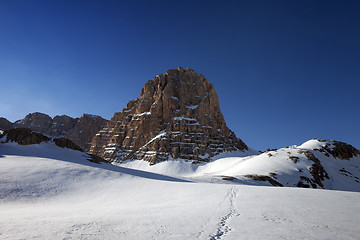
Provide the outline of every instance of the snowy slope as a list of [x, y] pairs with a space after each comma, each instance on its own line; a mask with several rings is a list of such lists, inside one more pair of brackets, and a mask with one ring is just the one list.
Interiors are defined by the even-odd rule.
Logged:
[[[295, 188], [278, 188], [272, 187], [192, 182], [187, 182], [182, 179], [148, 172], [89, 162], [85, 154], [74, 150], [58, 148], [52, 143], [43, 143], [36, 145], [20, 146], [15, 143], [0, 144], [0, 239], [222, 239], [358, 239], [360, 232], [358, 225], [360, 218], [360, 194], [355, 192], [330, 191]], [[210, 171], [214, 166], [204, 166], [203, 172]], [[199, 170], [195, 174], [201, 175]]]
[[[222, 182], [226, 179], [232, 183], [269, 186], [274, 185], [279, 186], [320, 188], [338, 190], [356, 191], [360, 193], [360, 155], [354, 156], [348, 159], [342, 159], [333, 155], [325, 150], [324, 146], [328, 146], [328, 151], [334, 148], [333, 144], [337, 141], [327, 140], [317, 140], [313, 139], [308, 141], [300, 146], [293, 146], [270, 151], [260, 154], [248, 156], [248, 152], [247, 154], [235, 156], [239, 153], [233, 153], [233, 156], [222, 155], [212, 162], [199, 165], [194, 165], [184, 161], [170, 161], [164, 162], [151, 166], [143, 161], [130, 161], [118, 165], [121, 166], [181, 177], [195, 181]], [[347, 150], [341, 149], [340, 153], [345, 154]], [[344, 143], [345, 147], [351, 146]]]

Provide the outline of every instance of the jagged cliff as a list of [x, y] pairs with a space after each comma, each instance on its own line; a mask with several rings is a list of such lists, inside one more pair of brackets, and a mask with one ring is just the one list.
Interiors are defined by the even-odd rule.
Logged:
[[139, 98], [129, 102], [122, 112], [115, 113], [113, 118], [109, 122], [106, 127], [98, 132], [92, 141], [89, 153], [95, 154], [108, 160], [117, 161], [122, 161], [130, 159], [142, 159], [152, 164], [173, 158], [191, 160], [196, 163], [210, 160], [213, 156], [226, 151], [246, 150], [247, 146], [227, 127], [220, 109], [217, 93], [211, 83], [203, 76], [190, 69], [177, 68], [168, 71], [164, 74], [156, 76], [153, 80], [149, 80], [142, 89]]
[[84, 114], [79, 118], [73, 118], [66, 115], [56, 116], [53, 119], [49, 116], [43, 113], [35, 112], [27, 115], [24, 119], [16, 121], [11, 127], [16, 128], [28, 128], [35, 131], [51, 136], [58, 137], [64, 137], [68, 138], [76, 144], [86, 151], [89, 149], [91, 141], [94, 135], [101, 129], [106, 125], [107, 121], [101, 117], [96, 115]]

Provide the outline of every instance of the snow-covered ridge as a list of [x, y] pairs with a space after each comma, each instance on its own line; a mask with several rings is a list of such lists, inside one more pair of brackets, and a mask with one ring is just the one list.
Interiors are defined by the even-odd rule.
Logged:
[[208, 163], [203, 163], [195, 166], [185, 159], [172, 160], [159, 163], [152, 166], [143, 161], [138, 160], [125, 162], [117, 165], [138, 169], [190, 179], [198, 181], [219, 182], [224, 182], [224, 179], [233, 183], [242, 184], [296, 187], [334, 189], [339, 190], [360, 191], [360, 152], [356, 149], [349, 145], [331, 140], [312, 139], [299, 146], [293, 146], [265, 152], [261, 154], [255, 150], [232, 152], [226, 152], [218, 156], [212, 161]]
[[[193, 161], [186, 156], [185, 158], [180, 157], [176, 159], [170, 158], [165, 161], [150, 166], [148, 162], [141, 160], [131, 160], [120, 162], [113, 162], [117, 166], [156, 173], [191, 181], [227, 183], [229, 181], [235, 184], [241, 184], [296, 187], [315, 188], [355, 191], [360, 191], [360, 151], [350, 145], [332, 140], [316, 139], [312, 139], [299, 146], [295, 146], [287, 147], [275, 150], [269, 150], [263, 153], [250, 149], [242, 151], [223, 152], [214, 157], [212, 161], [193, 164]], [[14, 141], [23, 144], [28, 144], [45, 142], [49, 142], [49, 138], [39, 133], [33, 133], [28, 129], [24, 134], [24, 129], [14, 129], [5, 131], [8, 135], [2, 139], [3, 142]], [[169, 138], [168, 134], [176, 134], [171, 132], [161, 131], [157, 135], [141, 148], [133, 154], [136, 156], [145, 154], [149, 156], [163, 154], [157, 151], [144, 151], [148, 144], [153, 144], [153, 142]], [[60, 146], [80, 150], [76, 145], [66, 139], [54, 140], [54, 143]], [[117, 143], [109, 143], [105, 149], [106, 151], [111, 152], [115, 151]], [[180, 143], [187, 144], [189, 148], [194, 148], [192, 143]], [[30, 139], [35, 142], [30, 142]]]

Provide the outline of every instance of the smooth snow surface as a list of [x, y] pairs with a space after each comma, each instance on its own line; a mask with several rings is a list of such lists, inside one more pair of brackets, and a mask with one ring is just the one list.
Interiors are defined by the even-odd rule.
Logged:
[[[87, 161], [84, 153], [71, 150], [58, 148], [54, 144], [46, 143], [28, 146], [20, 146], [14, 143], [0, 144], [0, 239], [188, 239], [358, 239], [360, 235], [360, 193], [349, 192], [293, 188], [283, 188], [198, 182], [196, 177], [181, 178], [105, 164], [98, 164]], [[208, 166], [204, 165], [197, 170], [184, 167], [182, 175], [215, 171], [218, 167], [220, 172], [226, 171], [217, 166], [221, 162], [216, 161]], [[229, 166], [234, 164], [234, 172], [238, 171], [236, 161], [230, 159]]]

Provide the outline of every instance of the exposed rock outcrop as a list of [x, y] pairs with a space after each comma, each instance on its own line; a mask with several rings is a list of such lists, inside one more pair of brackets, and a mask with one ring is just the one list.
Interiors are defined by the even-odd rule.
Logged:
[[46, 134], [47, 130], [51, 127], [52, 119], [51, 117], [45, 114], [37, 112], [26, 115], [24, 119], [19, 120], [14, 123], [13, 127], [16, 128], [29, 128], [34, 131]]
[[58, 146], [62, 148], [67, 148], [83, 152], [83, 151], [80, 147], [75, 144], [70, 140], [66, 138], [60, 137], [62, 138], [54, 138], [52, 139], [47, 136], [44, 135], [44, 134], [32, 131], [30, 128], [13, 128], [4, 131], [0, 138], [6, 137], [5, 141], [1, 142], [2, 143], [15, 142], [21, 145], [28, 145], [39, 144], [43, 142], [53, 142]]
[[164, 74], [156, 76], [153, 80], [149, 80], [142, 89], [139, 98], [129, 102], [122, 112], [116, 112], [105, 128], [98, 132], [93, 139], [89, 153], [97, 155], [111, 161], [122, 161], [130, 159], [141, 159], [147, 161], [151, 164], [170, 159], [183, 159], [190, 160], [196, 163], [207, 161], [217, 154], [227, 151], [245, 150], [249, 149], [242, 140], [238, 139], [234, 133], [227, 127], [220, 109], [217, 93], [211, 83], [203, 76], [190, 69], [177, 68], [168, 71]]
[[6, 138], [5, 142], [15, 142], [21, 145], [25, 145], [38, 144], [45, 141], [46, 142], [50, 140], [50, 138], [42, 134], [37, 132], [33, 132], [31, 129], [27, 128], [12, 128], [14, 129], [5, 130], [1, 138], [6, 134]]
[[0, 118], [0, 130], [4, 130], [12, 128], [13, 123], [12, 123], [5, 118], [1, 117]]
[[[11, 142], [15, 142], [21, 145], [28, 145], [39, 144], [44, 142], [49, 143], [53, 142], [57, 146], [62, 148], [66, 148], [82, 152], [84, 152], [83, 149], [68, 139], [63, 137], [55, 138], [50, 138], [41, 133], [35, 132], [28, 128], [12, 128], [3, 131], [0, 135], [0, 140], [1, 138], [0, 145], [5, 144]], [[83, 153], [87, 160], [96, 163], [109, 163], [98, 156], [90, 154]]]
[[[332, 140], [320, 139], [312, 139], [299, 146], [295, 145], [275, 150], [270, 150], [259, 155], [255, 155], [243, 161], [239, 161], [239, 165], [234, 169], [238, 169], [239, 173], [235, 171], [230, 171], [235, 175], [229, 175], [226, 171], [224, 175], [240, 179], [239, 176], [249, 178], [256, 181], [267, 181], [275, 186], [273, 181], [271, 183], [271, 178], [284, 186], [291, 187], [315, 188], [360, 191], [360, 151], [349, 144]], [[244, 163], [244, 169], [240, 166]]]
[[99, 116], [95, 115], [88, 114], [84, 114], [78, 119], [77, 119], [76, 123], [73, 128], [64, 134], [65, 137], [68, 138], [85, 150], [89, 150], [91, 143], [92, 139], [98, 131], [105, 127], [108, 121]]
[[262, 175], [250, 174], [246, 174], [248, 175], [244, 175], [244, 177], [249, 178], [256, 181], [269, 182], [271, 185], [276, 186], [283, 187], [283, 185], [277, 181], [272, 178], [271, 176]]
[[78, 122], [78, 118], [73, 118], [66, 115], [60, 115], [62, 116], [57, 115], [52, 119], [51, 126], [47, 129], [45, 133], [48, 135], [53, 136], [57, 136], [55, 137], [61, 136], [65, 136], [68, 132], [72, 131], [77, 124]]
[[50, 136], [57, 137], [65, 137], [69, 139], [86, 151], [89, 149], [91, 141], [95, 134], [106, 125], [107, 121], [99, 116], [87, 114], [83, 114], [80, 118], [73, 118], [66, 115], [56, 116], [53, 119], [49, 116], [42, 113], [36, 112], [27, 115], [24, 119], [15, 122], [12, 127], [17, 128], [21, 127], [24, 128], [29, 128], [34, 131]]
[[71, 140], [68, 139], [63, 137], [59, 137], [61, 138], [54, 138], [53, 141], [56, 145], [63, 148], [67, 148], [79, 151], [83, 151], [83, 149], [82, 149], [71, 141]]
[[360, 151], [349, 144], [337, 141], [333, 141], [332, 143], [332, 147], [331, 145], [327, 145], [324, 147], [327, 152], [337, 158], [344, 160], [348, 160], [354, 157], [356, 157], [360, 155]]
[[[316, 158], [314, 154], [309, 151], [305, 150], [299, 150], [298, 153], [300, 154], [304, 154], [308, 160], [314, 162], [310, 168], [308, 169], [311, 174], [313, 178], [311, 179], [302, 178], [302, 180], [305, 180], [313, 186], [313, 188], [316, 188], [316, 184], [320, 186], [322, 188], [324, 188], [322, 181], [326, 180], [324, 179], [329, 179], [329, 176], [327, 172], [325, 171], [323, 166], [321, 162], [318, 158]], [[299, 182], [298, 185], [299, 185], [303, 184]]]

